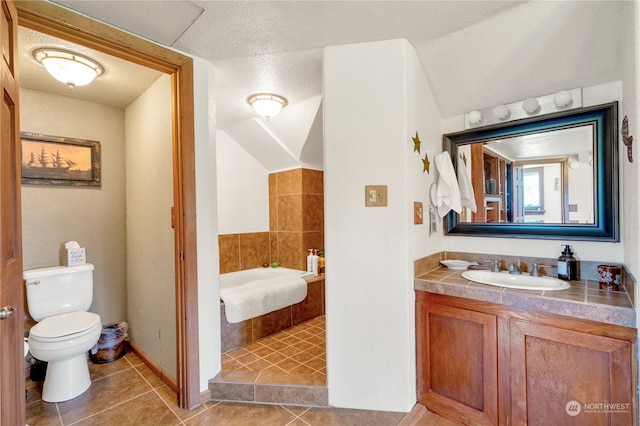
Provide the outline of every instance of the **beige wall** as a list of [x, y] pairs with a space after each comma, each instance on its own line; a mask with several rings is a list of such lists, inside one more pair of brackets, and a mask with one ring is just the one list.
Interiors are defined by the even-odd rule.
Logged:
[[173, 200], [171, 91], [169, 75], [163, 75], [139, 98], [126, 109], [126, 146], [127, 264], [129, 334], [134, 343], [172, 377], [176, 378], [175, 282], [173, 234], [170, 211]]
[[102, 183], [101, 188], [82, 188], [22, 186], [23, 238], [24, 269], [30, 269], [62, 264], [62, 248], [65, 241], [76, 240], [87, 249], [87, 260], [95, 265], [94, 278], [94, 298], [90, 311], [100, 314], [103, 324], [122, 321], [129, 321], [129, 333], [134, 343], [171, 376], [176, 376], [175, 301], [173, 255], [173, 231], [170, 225], [170, 209], [172, 205], [172, 160], [170, 84], [169, 76], [163, 76], [126, 110], [21, 88], [21, 130], [26, 132], [99, 141], [101, 145]]
[[57, 136], [94, 140], [101, 143], [102, 184], [100, 188], [87, 188], [22, 186], [23, 242], [24, 269], [61, 265], [61, 248], [66, 240], [76, 240], [87, 249], [87, 261], [95, 265], [93, 303], [90, 310], [100, 315], [103, 324], [126, 320], [126, 258], [124, 125], [125, 119], [123, 110], [103, 105], [25, 89], [21, 89], [20, 98], [21, 131]]

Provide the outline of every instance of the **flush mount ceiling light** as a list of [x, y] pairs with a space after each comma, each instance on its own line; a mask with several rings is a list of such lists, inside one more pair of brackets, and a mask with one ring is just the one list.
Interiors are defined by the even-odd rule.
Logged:
[[76, 53], [56, 48], [44, 48], [33, 51], [33, 57], [45, 67], [45, 68], [54, 78], [68, 86], [72, 89], [77, 86], [84, 86], [92, 82], [97, 76], [101, 75], [104, 71], [103, 67], [92, 59]]
[[269, 119], [277, 115], [289, 102], [282, 96], [270, 93], [258, 93], [248, 96], [247, 101], [254, 109], [258, 114], [268, 120]]

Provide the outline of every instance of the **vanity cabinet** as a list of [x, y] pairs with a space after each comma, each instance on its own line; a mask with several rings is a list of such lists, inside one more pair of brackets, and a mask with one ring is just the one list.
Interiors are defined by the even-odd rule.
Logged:
[[418, 401], [433, 411], [445, 412], [460, 421], [466, 420], [476, 424], [498, 424], [498, 384], [497, 359], [498, 355], [497, 316], [489, 313], [475, 311], [441, 303], [433, 303], [428, 300], [418, 300], [417, 307], [417, 353]]
[[636, 417], [636, 368], [635, 329], [577, 319], [551, 314], [522, 311], [496, 304], [418, 291], [416, 296], [418, 400], [430, 410], [463, 423], [490, 425], [631, 425]]

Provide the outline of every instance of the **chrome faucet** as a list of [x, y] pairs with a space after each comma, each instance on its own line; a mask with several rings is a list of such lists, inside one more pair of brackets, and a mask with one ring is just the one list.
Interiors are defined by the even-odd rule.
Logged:
[[534, 263], [530, 275], [533, 276], [537, 277], [541, 276], [539, 269], [539, 265], [536, 263]]
[[500, 272], [500, 268], [498, 262], [498, 260], [494, 260], [493, 266], [491, 270], [493, 272]]
[[547, 265], [545, 265], [534, 263], [530, 275], [538, 277], [542, 276], [544, 275], [540, 272], [540, 268], [543, 267], [550, 267]]
[[509, 267], [509, 273], [512, 274], [521, 274], [521, 271], [519, 265], [515, 263], [512, 263]]

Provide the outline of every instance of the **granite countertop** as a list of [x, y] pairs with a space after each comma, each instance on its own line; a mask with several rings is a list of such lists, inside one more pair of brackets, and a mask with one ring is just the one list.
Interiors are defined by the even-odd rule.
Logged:
[[634, 328], [636, 327], [636, 314], [631, 298], [623, 286], [620, 291], [610, 291], [600, 290], [598, 282], [593, 280], [570, 281], [571, 288], [566, 290], [550, 291], [536, 291], [513, 289], [482, 284], [470, 281], [461, 276], [462, 270], [454, 270], [443, 267], [439, 267], [416, 277], [414, 281], [414, 290], [447, 295], [499, 304], [523, 310], [544, 312]]

